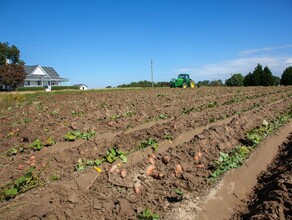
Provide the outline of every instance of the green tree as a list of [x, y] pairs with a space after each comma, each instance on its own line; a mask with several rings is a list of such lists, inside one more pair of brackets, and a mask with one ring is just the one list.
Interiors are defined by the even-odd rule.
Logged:
[[252, 73], [247, 74], [244, 80], [244, 85], [247, 86], [271, 86], [275, 84], [275, 80], [270, 70], [267, 66], [263, 69], [261, 65], [259, 64], [258, 64]]
[[261, 73], [260, 78], [260, 85], [263, 86], [270, 86], [274, 85], [274, 78], [269, 68], [268, 69], [267, 65]]
[[251, 79], [252, 86], [260, 86], [261, 84], [261, 76], [263, 72], [263, 69], [261, 65], [259, 64], [258, 64], [252, 74], [252, 81]]
[[14, 90], [17, 86], [22, 85], [25, 78], [24, 63], [20, 58], [20, 52], [16, 46], [15, 45], [9, 46], [9, 43], [1, 43], [0, 41], [0, 87], [4, 88], [5, 89], [10, 89]]
[[210, 85], [210, 81], [208, 80], [204, 80], [202, 81], [198, 81], [197, 85], [200, 87], [201, 86], [209, 86]]
[[17, 86], [19, 86], [23, 84], [25, 77], [25, 73], [23, 65], [17, 64], [6, 64], [8, 65], [3, 64], [5, 65], [0, 65], [0, 85], [6, 89], [7, 90], [15, 90]]
[[243, 78], [242, 74], [238, 73], [239, 74], [233, 74], [230, 78], [225, 81], [225, 84], [228, 86], [243, 86], [244, 84], [244, 76]]
[[285, 70], [284, 70], [282, 75], [281, 78], [281, 85], [292, 85], [292, 66], [287, 67]]
[[251, 72], [250, 72], [245, 76], [244, 81], [244, 86], [250, 86], [254, 83], [252, 82], [253, 80], [253, 76]]
[[274, 84], [272, 85], [276, 86], [280, 85], [280, 77], [276, 76], [273, 76], [273, 78]]
[[223, 86], [223, 83], [221, 79], [217, 80], [214, 80], [210, 82], [210, 86]]
[[8, 59], [9, 60], [11, 64], [19, 64], [24, 65], [24, 63], [21, 59], [20, 61], [20, 52], [18, 48], [15, 45], [9, 46], [9, 43], [1, 43], [0, 41], [0, 65], [2, 65], [6, 64], [6, 59]]

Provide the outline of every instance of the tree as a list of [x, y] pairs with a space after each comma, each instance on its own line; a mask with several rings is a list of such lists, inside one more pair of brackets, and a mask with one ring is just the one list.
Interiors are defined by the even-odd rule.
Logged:
[[260, 78], [260, 85], [263, 86], [270, 86], [274, 85], [274, 78], [269, 68], [268, 69], [267, 65], [261, 73]]
[[247, 86], [271, 86], [275, 84], [275, 80], [270, 70], [267, 66], [263, 69], [261, 65], [259, 64], [258, 64], [253, 72], [254, 73], [250, 73], [247, 75], [246, 76], [244, 80], [244, 85]]
[[[119, 88], [130, 87], [152, 87], [152, 82], [145, 80], [144, 81], [132, 82], [129, 84], [124, 84], [116, 86]], [[158, 83], [154, 83], [154, 87], [169, 87], [170, 85], [170, 83], [168, 82], [156, 82]]]
[[252, 74], [252, 76], [251, 80], [252, 86], [260, 86], [261, 84], [261, 77], [263, 70], [261, 65], [259, 64], [258, 64]]
[[204, 80], [202, 81], [198, 81], [197, 85], [200, 87], [201, 86], [209, 86], [210, 85], [210, 81], [208, 80]]
[[276, 86], [280, 85], [280, 77], [276, 76], [273, 76], [274, 84], [272, 85]]
[[230, 78], [225, 81], [225, 84], [228, 86], [243, 86], [244, 84], [244, 76], [243, 78], [242, 74], [238, 73], [239, 74], [233, 74]]
[[20, 52], [18, 48], [14, 45], [13, 44], [10, 48], [9, 45], [9, 43], [1, 43], [0, 41], [0, 65], [2, 65], [6, 64], [6, 60], [8, 59], [11, 63], [12, 64], [19, 64], [24, 65], [24, 63], [21, 59], [20, 61]]
[[221, 79], [217, 80], [214, 80], [210, 82], [210, 86], [223, 86], [223, 83]]
[[6, 64], [8, 65], [3, 64], [5, 65], [0, 65], [0, 85], [2, 85], [4, 86], [6, 90], [13, 89], [11, 90], [15, 90], [17, 86], [19, 86], [23, 84], [25, 77], [25, 73], [23, 65], [17, 64]]
[[17, 47], [13, 45], [10, 48], [9, 43], [1, 43], [0, 41], [0, 87], [7, 89], [5, 90], [10, 90], [10, 89], [14, 90], [18, 86], [23, 84], [25, 78], [24, 63], [20, 58], [20, 52]]
[[253, 77], [252, 73], [249, 72], [245, 77], [244, 80], [244, 86], [250, 86], [253, 84], [252, 80], [253, 82]]
[[281, 78], [281, 85], [292, 85], [292, 66], [287, 67], [285, 70], [284, 70], [282, 75]]

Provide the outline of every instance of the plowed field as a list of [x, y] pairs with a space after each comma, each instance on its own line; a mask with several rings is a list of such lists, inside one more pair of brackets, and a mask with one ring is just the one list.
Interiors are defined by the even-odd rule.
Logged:
[[[146, 208], [153, 214], [159, 214], [160, 219], [193, 219], [201, 211], [206, 198], [217, 185], [222, 176], [215, 180], [210, 178], [220, 154], [229, 152], [237, 146], [249, 144], [245, 134], [254, 129], [263, 127], [263, 122], [269, 123], [278, 118], [291, 116], [292, 87], [271, 87], [171, 89], [147, 89], [45, 93], [0, 95], [0, 199], [0, 219], [135, 219], [147, 215]], [[292, 131], [291, 125], [286, 128]]]

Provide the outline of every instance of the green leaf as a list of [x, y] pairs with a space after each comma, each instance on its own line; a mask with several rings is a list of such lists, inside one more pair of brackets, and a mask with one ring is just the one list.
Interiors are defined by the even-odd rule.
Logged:
[[94, 161], [96, 166], [98, 166], [102, 164], [103, 162], [103, 160], [96, 159], [95, 161]]
[[16, 180], [15, 181], [15, 185], [18, 187], [22, 186], [26, 181], [26, 177], [24, 176], [22, 176]]
[[76, 165], [75, 167], [77, 171], [81, 171], [84, 170], [84, 166], [82, 165]]
[[121, 159], [123, 163], [127, 163], [127, 158], [124, 154], [120, 154], [122, 155], [119, 155], [120, 160]]
[[5, 196], [10, 198], [16, 196], [18, 194], [18, 190], [15, 188], [8, 188], [10, 189], [6, 189], [2, 192], [4, 192]]
[[178, 195], [183, 195], [185, 193], [181, 191], [182, 190], [176, 189], [173, 191]]
[[86, 160], [86, 165], [93, 166], [95, 163], [95, 161], [89, 160], [87, 162]]
[[110, 156], [112, 155], [108, 155], [107, 154], [106, 159], [109, 163], [113, 163], [115, 160]]
[[159, 214], [155, 213], [156, 214], [152, 214], [152, 219], [154, 220], [158, 220], [160, 218]]

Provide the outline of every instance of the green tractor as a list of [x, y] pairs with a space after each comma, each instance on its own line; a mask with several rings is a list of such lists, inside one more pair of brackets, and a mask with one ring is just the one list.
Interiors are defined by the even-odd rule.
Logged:
[[175, 88], [179, 87], [186, 88], [188, 87], [193, 88], [195, 87], [195, 84], [193, 80], [191, 78], [190, 80], [189, 74], [180, 74], [179, 73], [178, 78], [173, 78], [170, 83], [170, 86]]

